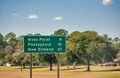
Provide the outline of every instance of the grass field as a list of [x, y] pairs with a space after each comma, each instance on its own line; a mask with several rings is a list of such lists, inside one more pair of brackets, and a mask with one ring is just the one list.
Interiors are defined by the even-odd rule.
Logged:
[[[68, 69], [66, 66], [62, 66], [61, 68], [60, 66], [60, 78], [120, 78], [120, 66], [114, 67], [105, 67], [95, 66], [91, 66], [91, 72], [86, 72], [86, 67], [84, 66], [77, 66], [76, 69], [73, 69], [73, 68], [71, 65]], [[27, 69], [23, 69], [22, 73], [20, 70], [20, 67], [16, 66], [10, 67], [1, 66], [0, 69], [0, 78], [30, 78], [29, 70], [28, 66]], [[49, 71], [49, 68], [47, 67], [33, 67], [33, 76], [31, 77], [36, 78], [57, 78], [57, 74], [55, 73], [57, 73], [56, 68], [58, 67], [53, 67], [53, 71]]]

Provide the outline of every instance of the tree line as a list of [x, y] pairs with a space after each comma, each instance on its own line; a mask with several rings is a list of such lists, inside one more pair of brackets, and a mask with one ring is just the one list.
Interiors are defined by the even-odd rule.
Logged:
[[[66, 38], [67, 50], [65, 54], [61, 54], [60, 57], [61, 57], [60, 61], [61, 65], [65, 65], [69, 67], [69, 65], [73, 65], [74, 63], [74, 69], [77, 64], [80, 65], [87, 65], [87, 71], [90, 71], [90, 65], [93, 64], [101, 64], [101, 66], [105, 63], [107, 62], [114, 61], [115, 58], [117, 61], [117, 63], [120, 63], [120, 38], [118, 37], [113, 38], [113, 39], [108, 37], [107, 34], [100, 36], [97, 32], [93, 31], [85, 31], [83, 32], [75, 31], [70, 34], [69, 34], [67, 30], [63, 29], [58, 29], [60, 30], [56, 30], [52, 35], [52, 36], [57, 35], [61, 35], [66, 36]], [[30, 61], [30, 57], [29, 54], [25, 54], [23, 51], [23, 37], [26, 35], [24, 35], [17, 37], [16, 36], [13, 32], [8, 32], [4, 37], [0, 32], [0, 64], [1, 66], [6, 64], [7, 63], [12, 63], [16, 65], [21, 65], [24, 69], [25, 67], [25, 66], [29, 65]], [[50, 66], [50, 70], [52, 70], [52, 66], [53, 64], [56, 65], [57, 60], [56, 56], [58, 56], [55, 54], [33, 54], [32, 56], [33, 66], [43, 66], [48, 65]], [[26, 34], [29, 35], [39, 36], [42, 34], [37, 33], [35, 34]]]

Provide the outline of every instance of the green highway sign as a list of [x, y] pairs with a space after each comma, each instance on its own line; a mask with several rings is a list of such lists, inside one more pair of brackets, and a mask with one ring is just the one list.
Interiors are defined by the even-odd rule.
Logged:
[[65, 36], [24, 36], [24, 52], [27, 53], [62, 53], [66, 52], [66, 40]]

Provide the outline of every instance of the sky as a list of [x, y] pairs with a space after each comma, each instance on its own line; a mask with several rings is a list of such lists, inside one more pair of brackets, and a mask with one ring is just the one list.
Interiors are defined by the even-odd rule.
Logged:
[[43, 35], [49, 35], [53, 34], [56, 30], [60, 29], [64, 29], [68, 31], [69, 33], [69, 34], [75, 31], [83, 32], [86, 31], [94, 31], [98, 32], [99, 35], [107, 34], [108, 36], [113, 38], [116, 37], [120, 37], [120, 0], [0, 0], [0, 33], [4, 35], [5, 35], [10, 32], [12, 32], [16, 34], [17, 36], [24, 35], [31, 33], [32, 34], [39, 33]]

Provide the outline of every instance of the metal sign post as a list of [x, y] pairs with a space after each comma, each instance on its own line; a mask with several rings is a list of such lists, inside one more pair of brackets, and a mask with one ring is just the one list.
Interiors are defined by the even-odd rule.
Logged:
[[20, 70], [22, 73], [22, 60], [20, 55]]
[[60, 72], [59, 68], [60, 60], [60, 54], [58, 52], [57, 57], [57, 78], [60, 78]]
[[32, 78], [32, 52], [30, 55], [30, 78]]

